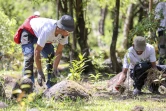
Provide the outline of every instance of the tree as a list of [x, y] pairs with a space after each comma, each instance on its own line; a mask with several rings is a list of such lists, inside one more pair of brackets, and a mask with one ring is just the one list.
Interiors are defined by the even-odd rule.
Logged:
[[124, 37], [123, 44], [124, 49], [127, 49], [129, 47], [128, 36], [129, 32], [133, 27], [133, 19], [134, 15], [133, 17], [134, 11], [134, 5], [135, 4], [131, 3], [128, 8], [127, 11], [127, 15], [125, 20], [123, 33]]
[[100, 9], [100, 14], [101, 18], [99, 22], [99, 33], [102, 35], [104, 35], [105, 27], [104, 29], [105, 23], [105, 21], [108, 9], [108, 6], [104, 6], [106, 7]]
[[[76, 28], [75, 32], [76, 30], [76, 35], [81, 51], [82, 54], [85, 54], [85, 58], [88, 58], [90, 54], [89, 50], [89, 46], [87, 42], [88, 38], [88, 28], [86, 28], [85, 18], [84, 16], [84, 12], [83, 7], [84, 9], [83, 5], [84, 7], [84, 2], [81, 0], [76, 0], [75, 3], [76, 20], [77, 21], [76, 24]], [[89, 66], [85, 68], [85, 71], [90, 72], [88, 71], [93, 71], [93, 67], [94, 68], [91, 61], [89, 61], [85, 64]]]
[[113, 71], [118, 72], [122, 71], [121, 70], [121, 68], [119, 64], [118, 63], [116, 55], [116, 44], [118, 35], [119, 21], [119, 14], [120, 4], [120, 0], [116, 0], [116, 5], [115, 6], [113, 15], [114, 15], [113, 27], [114, 29], [113, 28], [113, 33], [112, 40], [110, 48], [110, 55], [113, 68]]
[[[71, 53], [73, 53], [69, 56], [74, 56], [79, 55], [74, 51], [77, 51], [77, 49], [76, 45], [77, 41], [75, 40], [78, 40], [78, 43], [80, 47], [82, 55], [83, 54], [85, 54], [84, 58], [89, 58], [90, 53], [89, 50], [89, 46], [87, 42], [88, 34], [88, 28], [86, 28], [86, 25], [84, 13], [85, 13], [84, 11], [84, 7], [87, 1], [83, 2], [83, 0], [72, 0], [68, 1], [64, 0], [57, 0], [58, 6], [58, 11], [57, 13], [61, 12], [60, 13], [61, 15], [66, 14], [73, 14], [73, 10], [72, 8], [74, 8], [75, 16], [73, 15], [72, 16], [76, 18], [76, 22], [75, 29], [73, 36], [73, 43], [72, 47], [70, 46], [68, 47], [72, 48]], [[93, 65], [92, 65], [91, 61], [89, 61], [85, 64], [89, 66], [85, 68], [85, 71], [89, 72], [90, 71], [93, 69]], [[71, 59], [73, 58], [77, 58], [75, 57], [70, 57]]]

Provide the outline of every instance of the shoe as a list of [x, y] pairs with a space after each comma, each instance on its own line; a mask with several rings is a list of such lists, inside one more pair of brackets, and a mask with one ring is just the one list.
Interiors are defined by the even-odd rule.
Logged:
[[141, 90], [138, 90], [137, 88], [133, 90], [133, 95], [136, 96], [141, 94]]

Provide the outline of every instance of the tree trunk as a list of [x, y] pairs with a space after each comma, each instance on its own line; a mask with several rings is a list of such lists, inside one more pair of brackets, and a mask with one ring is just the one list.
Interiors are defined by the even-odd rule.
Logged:
[[59, 0], [59, 10], [60, 10], [62, 15], [67, 14], [68, 8], [68, 2], [65, 0]]
[[133, 11], [134, 4], [130, 4], [129, 8], [128, 6], [126, 21], [125, 19], [123, 34], [124, 36], [123, 45], [124, 49], [128, 49], [129, 45], [128, 40], [129, 31], [131, 30], [133, 25], [132, 26], [133, 20], [133, 13], [134, 9]]
[[56, 0], [55, 4], [56, 3], [55, 7], [56, 5], [56, 16], [58, 21], [59, 17], [59, 0]]
[[[72, 37], [68, 38], [73, 40], [72, 41], [71, 47], [70, 50], [71, 48], [70, 53], [70, 61], [75, 60], [78, 56], [77, 48], [76, 45], [77, 47], [76, 43], [77, 45], [77, 40], [75, 31], [71, 34], [69, 34], [73, 37], [71, 38]], [[73, 8], [74, 4], [74, 1], [73, 0], [69, 0], [69, 13], [72, 17], [73, 16], [73, 12], [74, 6]]]
[[[76, 6], [75, 4], [76, 8], [76, 12], [75, 10], [76, 14], [76, 21], [77, 19], [76, 28], [76, 32], [78, 41], [82, 54], [85, 54], [85, 58], [88, 58], [89, 54], [90, 56], [89, 47], [87, 41], [88, 29], [84, 26], [86, 25], [85, 22], [84, 17], [83, 4], [82, 0], [76, 0]], [[91, 62], [92, 61], [90, 61], [85, 64], [89, 66], [85, 68], [85, 71], [88, 72], [92, 71], [94, 68]]]
[[105, 20], [107, 13], [107, 5], [105, 8], [101, 8], [100, 13], [101, 18], [99, 22], [99, 33], [102, 35], [104, 35], [104, 26]]
[[107, 5], [105, 8], [101, 8], [100, 10], [100, 14], [101, 18], [99, 22], [98, 35], [97, 34], [98, 47], [103, 47], [104, 45], [101, 39], [102, 36], [104, 36], [104, 29], [105, 21], [107, 13], [108, 7], [107, 9]]
[[113, 71], [118, 72], [122, 71], [121, 70], [121, 68], [119, 64], [118, 63], [117, 58], [115, 54], [116, 54], [116, 50], [115, 52], [116, 48], [116, 44], [118, 35], [118, 31], [119, 19], [119, 12], [120, 4], [120, 0], [116, 0], [116, 4], [114, 12], [114, 16], [113, 27], [114, 28], [113, 31], [113, 35], [111, 44], [110, 48], [110, 52], [111, 60], [113, 68]]

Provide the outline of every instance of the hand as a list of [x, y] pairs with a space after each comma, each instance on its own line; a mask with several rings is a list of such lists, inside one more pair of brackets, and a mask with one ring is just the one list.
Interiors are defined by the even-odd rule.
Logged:
[[60, 74], [58, 70], [54, 70], [53, 75], [53, 77], [60, 77]]
[[50, 81], [55, 84], [56, 82], [57, 84], [57, 79], [60, 75], [59, 76], [59, 71], [58, 70], [54, 70], [52, 74], [51, 75]]
[[43, 71], [38, 71], [37, 80], [37, 81], [40, 86], [43, 86], [43, 80], [45, 83], [45, 77]]
[[117, 85], [116, 84], [115, 89], [121, 94], [125, 91], [126, 87], [122, 85]]

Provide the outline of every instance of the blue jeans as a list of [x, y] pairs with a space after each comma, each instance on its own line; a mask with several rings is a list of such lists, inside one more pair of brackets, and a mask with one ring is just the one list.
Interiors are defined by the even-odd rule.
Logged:
[[[37, 37], [34, 36], [27, 31], [25, 30], [24, 29], [21, 35], [21, 44], [22, 50], [24, 57], [23, 73], [23, 75], [29, 75], [31, 80], [34, 82], [33, 66], [34, 62], [34, 44], [38, 43], [37, 42]], [[42, 56], [46, 59], [47, 67], [47, 74], [48, 78], [47, 76], [48, 81], [50, 80], [53, 68], [53, 64], [54, 52], [54, 46], [52, 44], [48, 43], [46, 43], [41, 52]]]

